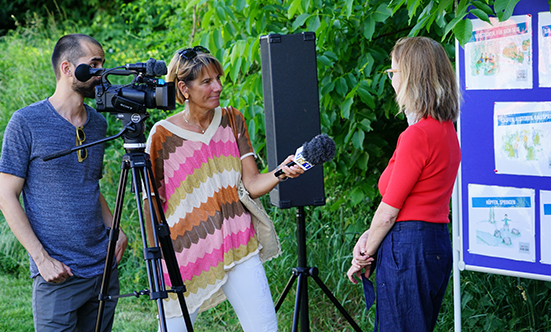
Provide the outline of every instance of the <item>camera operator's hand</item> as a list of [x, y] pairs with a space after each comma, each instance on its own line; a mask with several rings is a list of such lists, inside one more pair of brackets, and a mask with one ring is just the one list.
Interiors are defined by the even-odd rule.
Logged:
[[65, 281], [69, 277], [73, 276], [71, 269], [63, 263], [53, 258], [45, 252], [38, 258], [34, 259], [37, 266], [40, 274], [45, 281], [53, 283], [60, 283]]

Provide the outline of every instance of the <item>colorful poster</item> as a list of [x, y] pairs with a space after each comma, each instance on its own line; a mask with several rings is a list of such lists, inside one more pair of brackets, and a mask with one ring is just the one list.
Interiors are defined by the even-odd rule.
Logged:
[[541, 263], [547, 264], [551, 264], [551, 202], [551, 191], [540, 190], [540, 233], [541, 255]]
[[551, 12], [539, 12], [538, 15], [538, 55], [539, 63], [538, 67], [539, 71], [539, 87], [551, 87]]
[[468, 194], [469, 200], [469, 253], [522, 261], [535, 262], [535, 216], [534, 201], [535, 189], [529, 189], [469, 184]]
[[496, 102], [494, 109], [494, 133], [495, 167], [496, 173], [522, 175], [545, 176], [551, 176], [551, 102]]
[[512, 16], [508, 21], [500, 22], [495, 18], [490, 18], [492, 25], [480, 20], [473, 20], [473, 31], [471, 40], [465, 46], [465, 71], [466, 89], [471, 90], [500, 89], [531, 89], [533, 85], [533, 76], [531, 15]]

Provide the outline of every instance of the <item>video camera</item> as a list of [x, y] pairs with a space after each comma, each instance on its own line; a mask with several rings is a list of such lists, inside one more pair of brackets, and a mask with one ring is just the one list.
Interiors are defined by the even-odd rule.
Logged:
[[[80, 81], [85, 82], [94, 76], [101, 76], [101, 82], [96, 88], [95, 94], [96, 102], [96, 110], [101, 112], [124, 113], [145, 113], [147, 108], [155, 108], [165, 110], [173, 110], [175, 107], [175, 87], [173, 82], [166, 82], [162, 79], [155, 77], [164, 75], [168, 72], [164, 61], [158, 61], [151, 58], [145, 63], [126, 64], [126, 65], [113, 68], [93, 68], [86, 64], [81, 64], [76, 68], [75, 73], [76, 78]], [[134, 79], [129, 84], [121, 85], [112, 85], [108, 78], [109, 75], [114, 75], [123, 76], [134, 75]]]

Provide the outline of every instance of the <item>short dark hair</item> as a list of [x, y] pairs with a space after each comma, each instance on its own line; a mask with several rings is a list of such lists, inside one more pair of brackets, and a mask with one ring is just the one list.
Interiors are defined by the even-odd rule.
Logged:
[[82, 49], [82, 43], [85, 42], [93, 44], [102, 47], [100, 43], [96, 40], [88, 35], [82, 34], [70, 34], [62, 37], [58, 40], [56, 44], [51, 58], [56, 80], [60, 78], [59, 66], [61, 62], [67, 60], [76, 66], [76, 60], [85, 55]]

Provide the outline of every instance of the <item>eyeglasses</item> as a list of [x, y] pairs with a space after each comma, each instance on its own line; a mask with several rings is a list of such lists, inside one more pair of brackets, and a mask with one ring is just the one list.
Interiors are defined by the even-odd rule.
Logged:
[[395, 72], [399, 72], [401, 70], [395, 69], [387, 69], [386, 72], [390, 80], [392, 80]]
[[178, 52], [180, 56], [187, 60], [190, 60], [196, 57], [198, 53], [196, 52], [209, 53], [211, 52], [203, 46], [196, 46], [192, 48], [187, 48], [182, 50]]
[[[76, 130], [76, 146], [82, 146], [86, 138], [86, 136], [84, 132], [82, 127], [77, 127]], [[86, 148], [82, 149], [77, 150], [77, 157], [79, 162], [83, 162], [86, 158], [87, 156], [87, 152]]]

